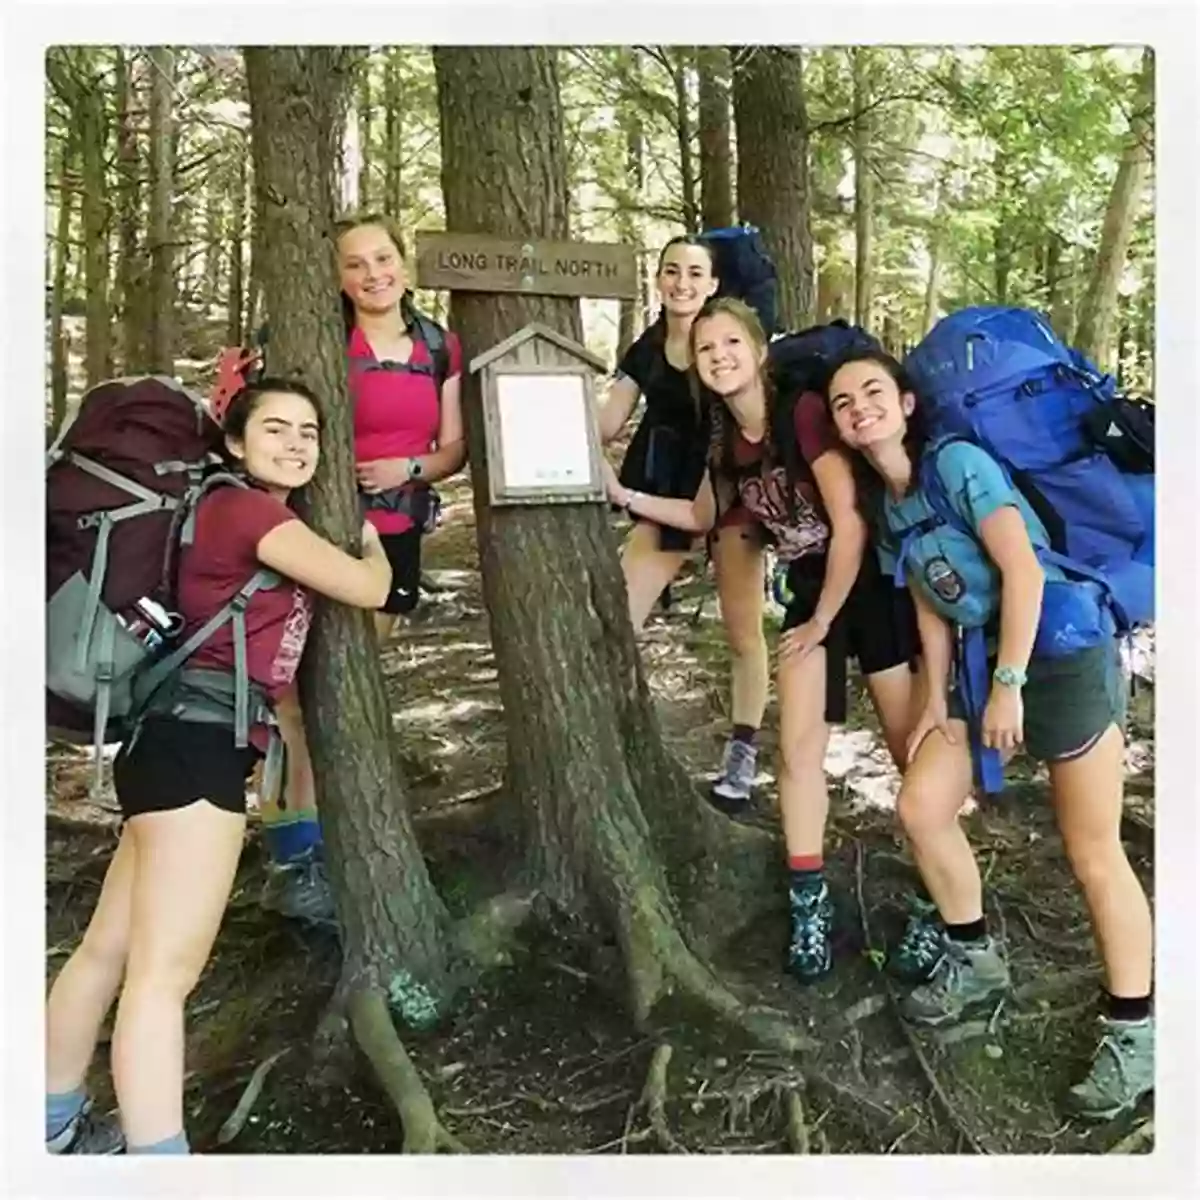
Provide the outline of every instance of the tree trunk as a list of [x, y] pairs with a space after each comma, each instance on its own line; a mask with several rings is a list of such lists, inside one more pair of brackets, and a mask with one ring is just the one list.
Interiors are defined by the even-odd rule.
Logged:
[[1063, 333], [1056, 322], [1062, 304], [1063, 264], [1064, 239], [1055, 230], [1048, 230], [1045, 249], [1044, 290], [1045, 294], [1044, 309], [1053, 329], [1062, 337]]
[[82, 225], [85, 250], [86, 328], [85, 370], [87, 386], [91, 386], [112, 375], [112, 344], [110, 319], [108, 231], [109, 207], [105, 156], [108, 139], [107, 121], [101, 80], [93, 76], [81, 83], [79, 94], [78, 131], [81, 154]]
[[172, 224], [174, 201], [175, 120], [174, 109], [175, 54], [170, 48], [156, 47], [148, 51], [151, 64], [149, 149], [150, 153], [150, 247], [148, 368], [169, 375], [174, 373], [176, 288]]
[[226, 340], [229, 345], [242, 345], [245, 283], [245, 250], [248, 180], [247, 153], [239, 153], [233, 176], [233, 185], [231, 198], [232, 218], [228, 247], [229, 267], [229, 281], [227, 297], [227, 321]]
[[697, 54], [697, 66], [699, 78], [699, 128], [702, 225], [707, 229], [726, 227], [734, 223], [731, 139], [731, 115], [729, 85], [730, 67], [729, 50], [724, 47], [700, 47]]
[[1112, 366], [1112, 344], [1119, 286], [1125, 267], [1129, 245], [1151, 164], [1151, 142], [1153, 134], [1154, 78], [1154, 51], [1149, 47], [1144, 52], [1127, 146], [1117, 171], [1106, 210], [1099, 247], [1085, 298], [1081, 307], [1075, 341], [1077, 348], [1105, 370]]
[[[624, 130], [626, 155], [626, 177], [631, 199], [637, 204], [643, 203], [646, 183], [646, 139], [641, 110], [635, 93], [623, 96], [619, 119]], [[644, 292], [644, 272], [639, 272], [639, 297], [619, 302], [618, 359], [637, 337], [643, 328], [646, 306]], [[618, 236], [627, 244], [638, 246], [641, 241], [634, 212], [626, 206], [617, 215]], [[631, 57], [629, 73], [634, 86], [640, 80], [641, 70], [640, 52], [632, 47], [628, 52]]]
[[373, 193], [371, 185], [371, 132], [373, 121], [373, 103], [370, 72], [370, 59], [364, 64], [358, 82], [358, 129], [359, 151], [358, 194], [358, 207], [362, 210], [370, 210]]
[[733, 71], [733, 98], [738, 148], [737, 181], [739, 219], [758, 226], [775, 262], [779, 279], [779, 310], [782, 326], [793, 329], [811, 325], [814, 305], [814, 262], [811, 228], [807, 121], [804, 92], [802, 51], [798, 48], [766, 46], [740, 49]]
[[[301, 666], [301, 694], [343, 940], [344, 958], [341, 995], [382, 992], [410, 1025], [426, 1025], [440, 1014], [455, 988], [449, 917], [431, 882], [411, 828], [392, 737], [391, 716], [369, 614], [319, 601], [315, 623]], [[354, 480], [352, 415], [348, 400], [332, 238], [337, 181], [337, 143], [342, 135], [352, 51], [328, 47], [246, 47], [245, 54], [250, 100], [256, 211], [264, 251], [258, 264], [270, 334], [270, 373], [303, 377], [326, 402], [321, 465], [307, 498], [308, 517], [315, 529], [345, 546], [356, 543], [361, 524]]]
[[58, 206], [53, 264], [53, 279], [49, 310], [49, 337], [51, 352], [51, 429], [55, 434], [62, 429], [67, 415], [68, 369], [68, 346], [63, 325], [63, 315], [70, 248], [71, 218], [74, 205], [75, 182], [72, 178], [76, 149], [72, 131], [68, 128], [63, 134], [58, 183]]
[[139, 235], [141, 225], [140, 204], [140, 165], [135, 117], [138, 93], [133, 67], [122, 48], [116, 48], [117, 113], [117, 198], [118, 258], [115, 274], [115, 308], [119, 312], [121, 324], [121, 361], [125, 374], [135, 374], [144, 369], [146, 306], [143, 285], [145, 274]]
[[676, 120], [675, 124], [681, 179], [681, 197], [685, 228], [689, 231], [698, 231], [700, 214], [696, 193], [697, 180], [692, 142], [693, 134], [693, 125], [688, 84], [688, 73], [691, 66], [692, 50], [686, 47], [677, 47], [667, 52], [672, 64], [672, 75], [675, 93]]
[[870, 328], [873, 285], [871, 258], [874, 211], [874, 193], [870, 154], [873, 125], [871, 114], [865, 111], [870, 101], [870, 50], [866, 47], [856, 47], [851, 51], [853, 63], [853, 104], [856, 115], [854, 129], [855, 229], [855, 323], [866, 328]]
[[[718, 921], [679, 918], [682, 896], [721, 897], [723, 914], [740, 911], [718, 879], [753, 861], [761, 893], [762, 839], [725, 821], [703, 805], [683, 771], [666, 753], [634, 642], [615, 544], [604, 505], [490, 507], [478, 378], [464, 375], [463, 390], [482, 576], [506, 724], [508, 793], [521, 800], [534, 878], [549, 901], [594, 930], [597, 950], [605, 933], [615, 933], [623, 954], [633, 1013], [642, 1020], [674, 982], [730, 1013], [737, 1007], [692, 953], [700, 932], [711, 932]], [[555, 50], [547, 48], [434, 48], [441, 125], [442, 179], [448, 227], [464, 233], [486, 230], [500, 237], [564, 239], [569, 235], [565, 145]], [[457, 292], [452, 297], [452, 321], [471, 357], [535, 320], [579, 340], [579, 304], [566, 298]]]
[[385, 79], [385, 139], [386, 145], [384, 201], [387, 212], [396, 220], [402, 222], [403, 204], [403, 98], [397, 47], [389, 51]]

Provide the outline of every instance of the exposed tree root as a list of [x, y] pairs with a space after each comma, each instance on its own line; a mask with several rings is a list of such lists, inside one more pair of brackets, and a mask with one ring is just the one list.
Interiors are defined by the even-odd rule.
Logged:
[[508, 957], [508, 951], [518, 932], [532, 913], [538, 894], [530, 892], [525, 894], [506, 893], [488, 900], [477, 910], [458, 924], [454, 932], [455, 939], [467, 958], [480, 969], [504, 964]]
[[810, 1155], [810, 1134], [805, 1115], [803, 1103], [799, 1090], [791, 1089], [786, 1091], [785, 1101], [786, 1107], [788, 1142], [794, 1155]]
[[[653, 1139], [663, 1153], [688, 1154], [688, 1150], [671, 1132], [666, 1115], [666, 1100], [668, 1085], [668, 1068], [673, 1053], [671, 1044], [664, 1042], [657, 1045], [651, 1058], [644, 1087], [637, 1101], [629, 1107], [620, 1144], [622, 1153], [626, 1153], [629, 1145]], [[632, 1127], [638, 1110], [644, 1111], [649, 1124], [639, 1130]]]
[[654, 903], [635, 905], [625, 939], [634, 1016], [640, 1028], [644, 1028], [652, 1011], [661, 999], [673, 992], [705, 1008], [764, 1047], [789, 1055], [816, 1048], [816, 1043], [798, 1029], [793, 1019], [781, 1012], [763, 1008], [749, 1008], [715, 976], [711, 969], [692, 952], [673, 923]]
[[355, 1039], [371, 1064], [380, 1083], [399, 1113], [404, 1130], [403, 1153], [428, 1154], [443, 1150], [463, 1154], [467, 1150], [441, 1123], [429, 1094], [396, 1031], [385, 994], [377, 987], [365, 986], [351, 991], [347, 999], [347, 1013]]

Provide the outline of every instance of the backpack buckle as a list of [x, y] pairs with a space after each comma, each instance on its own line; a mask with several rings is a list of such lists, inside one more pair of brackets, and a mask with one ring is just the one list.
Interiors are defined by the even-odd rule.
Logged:
[[103, 513], [94, 512], [80, 516], [77, 520], [77, 526], [80, 531], [84, 531], [98, 526], [103, 518]]

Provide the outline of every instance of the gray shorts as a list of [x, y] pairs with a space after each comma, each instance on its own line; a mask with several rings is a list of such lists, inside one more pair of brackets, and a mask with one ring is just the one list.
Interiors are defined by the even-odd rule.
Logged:
[[[1034, 658], [1027, 667], [1027, 682], [1022, 690], [1025, 750], [1033, 758], [1047, 762], [1066, 761], [1085, 751], [1113, 724], [1124, 727], [1128, 696], [1117, 645], [1116, 641], [1096, 647], [1059, 658]], [[965, 707], [956, 687], [950, 696], [950, 715], [965, 720]], [[995, 659], [989, 659], [989, 670], [995, 667]]]

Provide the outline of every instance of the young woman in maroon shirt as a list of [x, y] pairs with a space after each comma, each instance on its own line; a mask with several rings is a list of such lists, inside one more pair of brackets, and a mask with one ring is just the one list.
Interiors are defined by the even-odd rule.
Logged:
[[[609, 497], [636, 515], [684, 529], [713, 527], [723, 513], [742, 507], [773, 539], [779, 561], [787, 563], [790, 599], [779, 644], [777, 674], [781, 724], [779, 794], [784, 835], [789, 857], [792, 930], [788, 956], [789, 971], [802, 982], [818, 979], [832, 969], [832, 903], [823, 875], [823, 843], [829, 803], [823, 765], [830, 723], [846, 720], [846, 659], [857, 657], [891, 753], [900, 762], [920, 701], [912, 665], [919, 649], [910, 599], [881, 575], [872, 555], [864, 555], [868, 534], [856, 507], [852, 470], [828, 419], [823, 397], [815, 393], [775, 400], [767, 363], [767, 342], [754, 310], [736, 299], [714, 299], [705, 304], [691, 326], [692, 359], [699, 382], [715, 399], [712, 410], [711, 470], [692, 499], [668, 499], [626, 489], [609, 473]], [[788, 417], [782, 424], [771, 419], [780, 411]]]
[[[190, 721], [152, 703], [136, 736], [122, 747], [114, 763], [114, 785], [125, 818], [121, 836], [84, 939], [58, 975], [48, 998], [46, 1024], [46, 1144], [52, 1153], [114, 1153], [123, 1145], [119, 1130], [91, 1118], [84, 1085], [103, 1021], [119, 993], [112, 1043], [112, 1071], [128, 1152], [188, 1153], [183, 1114], [184, 1006], [207, 961], [227, 903], [245, 835], [247, 779], [261, 751], [265, 727], [254, 729], [251, 748], [237, 748], [232, 725]], [[318, 462], [321, 419], [314, 395], [293, 381], [263, 380], [234, 397], [223, 419], [226, 453], [251, 486], [215, 488], [197, 506], [194, 542], [181, 553], [178, 597], [187, 637], [222, 609], [262, 566], [284, 577], [281, 585], [252, 593], [245, 614], [248, 679], [269, 703], [276, 702], [291, 684], [308, 634], [312, 591], [353, 607], [376, 608], [388, 594], [392, 570], [373, 526], [364, 525], [362, 559], [346, 553], [311, 530], [287, 505], [290, 493], [310, 481]], [[188, 661], [188, 668], [233, 673], [234, 645], [226, 625]]]

